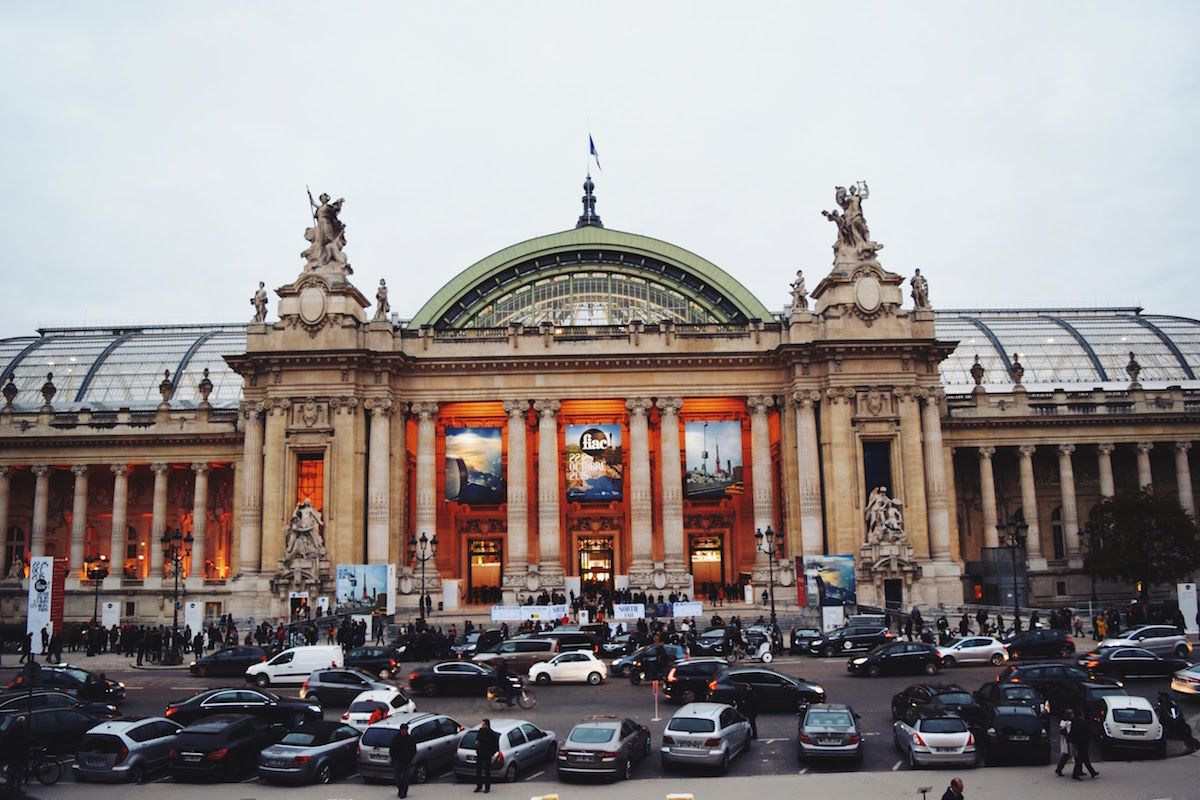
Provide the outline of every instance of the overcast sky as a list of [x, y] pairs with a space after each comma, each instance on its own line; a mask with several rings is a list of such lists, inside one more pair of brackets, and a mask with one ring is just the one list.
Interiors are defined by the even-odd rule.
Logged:
[[575, 224], [590, 127], [604, 170], [594, 174], [599, 212], [607, 227], [659, 237], [707, 257], [741, 281], [771, 309], [782, 309], [796, 268], [804, 268], [810, 288], [829, 270], [834, 229], [818, 212], [834, 207], [833, 186], [865, 178], [873, 192], [864, 207], [885, 268], [907, 275], [922, 267], [935, 307], [1142, 305], [1150, 312], [1200, 316], [1194, 195], [1200, 174], [1200, 4], [1192, 3], [857, 3], [320, 3], [3, 3], [0, 12], [0, 149], [3, 156], [3, 336], [26, 335], [43, 325], [248, 320], [258, 279], [273, 287], [296, 279], [309, 215], [305, 187], [343, 197], [353, 278], [365, 291], [387, 277], [393, 310], [408, 318], [451, 276], [501, 247]]

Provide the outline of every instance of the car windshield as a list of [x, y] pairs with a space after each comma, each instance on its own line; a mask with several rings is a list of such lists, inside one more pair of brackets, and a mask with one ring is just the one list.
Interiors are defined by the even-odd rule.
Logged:
[[611, 741], [614, 737], [616, 732], [613, 728], [588, 726], [590, 727], [578, 727], [573, 730], [569, 737], [570, 741], [586, 744], [599, 744]]
[[85, 682], [87, 678], [88, 674], [82, 670], [69, 668], [62, 670], [63, 674], [70, 676], [72, 678], [81, 682]]
[[701, 639], [720, 639], [724, 637], [724, 630], [710, 630], [712, 631], [707, 631], [701, 634]]
[[686, 733], [706, 733], [715, 731], [715, 723], [712, 719], [687, 717], [677, 718], [672, 719], [668, 726], [668, 730]]
[[1037, 701], [1037, 692], [1033, 689], [1029, 687], [1022, 687], [1016, 686], [1007, 688], [1003, 693], [1004, 699], [1013, 700], [1018, 700]]
[[474, 749], [477, 737], [477, 730], [468, 730], [460, 742], [459, 747], [463, 749]]
[[959, 705], [969, 704], [973, 702], [971, 695], [966, 692], [946, 692], [936, 696], [937, 702], [944, 705], [952, 704]]
[[305, 747], [313, 745], [317, 740], [317, 736], [313, 733], [298, 731], [287, 733], [283, 738], [280, 743], [285, 745]]
[[997, 709], [997, 717], [1003, 716], [1005, 717], [1016, 716], [1036, 716], [1036, 712], [1032, 708], [1025, 706], [1005, 706]]
[[351, 704], [348, 712], [355, 713], [365, 713], [369, 714], [379, 710], [384, 710], [386, 705], [377, 701], [360, 701]]
[[957, 733], [966, 732], [967, 729], [964, 721], [956, 718], [935, 718], [923, 720], [920, 726], [921, 731], [927, 733]]
[[808, 714], [805, 723], [808, 726], [821, 727], [849, 727], [853, 724], [849, 713], [838, 711], [815, 711]]
[[1118, 708], [1113, 710], [1113, 718], [1115, 722], [1127, 724], [1150, 724], [1153, 720], [1151, 710], [1135, 708]]
[[394, 728], [382, 726], [371, 726], [366, 730], [361, 739], [362, 746], [369, 747], [389, 747], [392, 741], [398, 734], [398, 730]]

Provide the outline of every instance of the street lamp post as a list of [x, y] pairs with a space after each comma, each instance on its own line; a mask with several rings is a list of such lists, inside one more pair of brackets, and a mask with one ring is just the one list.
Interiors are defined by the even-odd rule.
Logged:
[[180, 582], [183, 561], [190, 552], [194, 539], [190, 532], [185, 538], [178, 528], [173, 531], [165, 531], [160, 539], [164, 552], [164, 562], [171, 563], [174, 580], [173, 605], [173, 618], [169, 662], [173, 664], [181, 663], [182, 659], [178, 644], [178, 621]]
[[425, 620], [425, 600], [426, 592], [425, 575], [426, 563], [434, 559], [438, 544], [436, 532], [431, 538], [424, 530], [419, 537], [411, 538], [409, 544], [410, 555], [420, 563], [420, 588], [419, 607], [420, 619]]
[[1013, 585], [1013, 601], [1014, 629], [1019, 623], [1019, 595], [1017, 581], [1017, 551], [1025, 548], [1026, 536], [1029, 526], [1025, 521], [1023, 511], [1019, 510], [1005, 522], [996, 525], [1003, 546], [1009, 549], [1011, 561], [1011, 573]]
[[[760, 529], [755, 531], [756, 550], [768, 555], [768, 577], [769, 585], [770, 617], [773, 635], [777, 620], [774, 587], [774, 566], [777, 556], [776, 533], [769, 524], [765, 533]], [[777, 546], [782, 547], [781, 538]]]
[[1098, 546], [1100, 535], [1100, 530], [1096, 524], [1089, 522], [1084, 526], [1084, 534], [1087, 538], [1088, 548], [1089, 571], [1091, 586], [1091, 612], [1094, 617], [1098, 601], [1096, 587], [1096, 576], [1094, 558], [1094, 554]]
[[84, 559], [86, 568], [86, 577], [93, 582], [95, 588], [93, 616], [93, 623], [99, 625], [99, 619], [98, 613], [99, 595], [102, 581], [109, 576], [108, 557], [104, 554], [90, 556]]

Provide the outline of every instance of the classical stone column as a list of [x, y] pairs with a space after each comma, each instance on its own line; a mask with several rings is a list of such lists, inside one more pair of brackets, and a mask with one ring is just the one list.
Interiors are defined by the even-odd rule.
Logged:
[[1155, 445], [1151, 442], [1139, 442], [1137, 445], [1137, 457], [1138, 489], [1152, 489], [1153, 484], [1150, 457], [1150, 452]]
[[12, 467], [0, 464], [0, 535], [6, 535], [8, 526], [10, 497]]
[[1026, 535], [1026, 553], [1032, 567], [1034, 561], [1043, 561], [1039, 525], [1035, 483], [1032, 460], [1036, 447], [1032, 445], [1023, 445], [1018, 448], [1019, 456], [1020, 484], [1024, 519], [1028, 527]]
[[436, 508], [436, 417], [438, 405], [432, 402], [413, 402], [411, 406], [411, 413], [417, 417], [418, 436], [415, 481], [415, 527], [414, 536], [419, 537], [422, 532], [432, 537], [437, 531]]
[[559, 466], [559, 456], [557, 414], [561, 406], [559, 400], [537, 400], [533, 405], [539, 415], [538, 428], [538, 521], [539, 573], [543, 576], [557, 577], [563, 575], [563, 566], [560, 559]]
[[205, 562], [207, 557], [206, 538], [208, 499], [208, 486], [209, 464], [202, 462], [190, 464], [195, 475], [193, 505], [193, 527], [192, 531], [193, 541], [191, 553], [191, 577], [201, 584], [206, 577]]
[[369, 398], [365, 405], [370, 411], [368, 483], [367, 536], [367, 563], [387, 563], [389, 555], [389, 542], [391, 518], [390, 495], [391, 432], [390, 419], [394, 405], [391, 398]]
[[660, 462], [664, 557], [665, 567], [668, 573], [686, 573], [683, 509], [683, 476], [682, 472], [678, 413], [682, 406], [681, 397], [658, 398], [656, 405], [660, 412]]
[[865, 527], [857, 503], [852, 501], [850, 492], [857, 492], [855, 477], [852, 398], [856, 395], [853, 387], [831, 387], [826, 390], [827, 404], [823, 418], [827, 431], [829, 466], [826, 476], [826, 484], [833, 488], [826, 498], [830, 506], [826, 509], [830, 526], [828, 545], [832, 553], [856, 553], [864, 539]]
[[1180, 506], [1195, 518], [1195, 511], [1188, 453], [1192, 445], [1190, 441], [1178, 441], [1174, 443], [1177, 486]]
[[72, 511], [71, 537], [69, 550], [70, 556], [69, 568], [81, 578], [85, 578], [84, 550], [86, 529], [88, 481], [89, 467], [85, 465], [76, 465], [70, 468], [74, 476], [74, 483]]
[[154, 476], [152, 510], [151, 540], [149, 544], [150, 552], [149, 578], [161, 578], [163, 574], [163, 551], [161, 541], [166, 529], [166, 518], [169, 472], [169, 464], [163, 463], [152, 463], [150, 468]]
[[31, 470], [35, 477], [35, 489], [30, 547], [30, 557], [44, 556], [48, 514], [49, 476], [52, 468], [47, 465], [34, 465]]
[[[294, 491], [285, 491], [287, 468], [286, 429], [287, 415], [291, 403], [285, 398], [271, 398], [264, 402], [265, 409], [262, 484], [261, 519], [257, 544], [261, 568], [264, 572], [273, 573], [284, 550], [286, 515], [290, 513], [294, 499]], [[329, 543], [327, 534], [326, 539], [327, 548]]]
[[792, 398], [796, 409], [796, 424], [799, 483], [799, 509], [803, 555], [818, 555], [824, 553], [824, 528], [820, 477], [819, 444], [815, 411], [815, 405], [820, 401], [820, 392], [816, 390], [802, 390], [794, 393]]
[[632, 398], [625, 401], [629, 414], [630, 452], [630, 513], [632, 556], [629, 574], [651, 572], [653, 568], [652, 547], [652, 494], [649, 451], [649, 440], [647, 412], [652, 402], [646, 398]]
[[126, 463], [112, 464], [110, 468], [114, 475], [114, 483], [111, 519], [112, 523], [110, 543], [109, 562], [110, 577], [123, 577], [126, 554], [128, 483], [129, 467]]
[[528, 531], [529, 523], [527, 457], [527, 414], [530, 404], [525, 400], [504, 401], [503, 407], [507, 417], [508, 445], [506, 480], [507, 486], [507, 524], [505, 576], [505, 587], [521, 588], [528, 569]]
[[1062, 518], [1063, 532], [1066, 555], [1070, 558], [1078, 558], [1080, 553], [1079, 538], [1079, 526], [1072, 458], [1075, 446], [1071, 444], [1063, 444], [1058, 447], [1059, 472], [1063, 514]]
[[896, 496], [903, 501], [904, 528], [916, 558], [926, 558], [930, 557], [930, 538], [925, 486], [924, 445], [922, 439], [921, 398], [925, 396], [925, 389], [917, 387], [904, 386], [894, 389], [900, 421], [900, 443], [901, 469], [898, 475], [893, 475], [893, 480], [901, 483]]
[[931, 555], [934, 560], [950, 561], [950, 533], [940, 415], [939, 399], [936, 392], [930, 392], [926, 397], [922, 416], [924, 437], [925, 483], [929, 521]]
[[1097, 454], [1099, 482], [1099, 490], [1101, 497], [1112, 497], [1115, 493], [1115, 486], [1112, 467], [1111, 455], [1115, 449], [1115, 445], [1110, 443], [1096, 444]]
[[[774, 518], [772, 469], [770, 448], [768, 412], [774, 403], [773, 397], [764, 395], [747, 397], [747, 405], [751, 413], [751, 441], [754, 527], [756, 531], [764, 531], [773, 526]], [[768, 555], [756, 547], [755, 571], [766, 572], [768, 567]]]
[[995, 446], [982, 446], [978, 447], [983, 527], [983, 548], [995, 548], [999, 546], [997, 523], [998, 523], [993, 464], [993, 457], [996, 451]]
[[[241, 574], [251, 575], [258, 573], [260, 569], [262, 522], [263, 425], [259, 415], [262, 410], [262, 403], [242, 402], [239, 409], [242, 418], [244, 439], [241, 479], [242, 488], [239, 536], [239, 556], [238, 569]], [[160, 567], [154, 574], [161, 574], [161, 564], [162, 558], [160, 553], [158, 560]], [[165, 504], [163, 525], [165, 529]]]

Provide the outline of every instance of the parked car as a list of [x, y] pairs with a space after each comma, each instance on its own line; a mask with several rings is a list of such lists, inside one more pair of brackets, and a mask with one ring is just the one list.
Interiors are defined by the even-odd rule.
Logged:
[[1019, 633], [1006, 642], [1010, 659], [1017, 659], [1037, 657], [1058, 657], [1067, 658], [1075, 652], [1075, 645], [1073, 639], [1063, 631], [1052, 629], [1037, 629]]
[[288, 684], [295, 685], [303, 683], [315, 670], [341, 667], [343, 663], [343, 651], [340, 645], [308, 645], [290, 648], [282, 651], [265, 662], [253, 664], [247, 668], [244, 674], [246, 681], [263, 688], [275, 684]]
[[[653, 645], [646, 645], [634, 649], [630, 654], [613, 660], [610, 666], [610, 675], [614, 677], [627, 677], [632, 666], [636, 663], [643, 660], [647, 652]], [[682, 646], [670, 644], [664, 644], [669, 656], [676, 661], [681, 661], [687, 658], [687, 652]], [[629, 636], [632, 634], [624, 634], [621, 636]], [[613, 641], [619, 641], [620, 637]]]
[[529, 671], [529, 678], [539, 684], [547, 685], [553, 682], [586, 682], [592, 685], [599, 685], [608, 676], [608, 666], [589, 651], [562, 652], [547, 661], [534, 664]]
[[415, 712], [394, 714], [368, 727], [359, 740], [358, 773], [367, 782], [392, 781], [393, 777], [389, 748], [401, 725], [407, 724], [415, 741], [417, 751], [413, 763], [411, 777], [413, 783], [424, 783], [432, 776], [438, 775], [453, 764], [458, 744], [464, 733], [464, 727], [451, 717], [441, 714]]
[[[543, 762], [555, 760], [557, 749], [557, 737], [552, 731], [543, 730], [525, 720], [506, 718], [493, 718], [490, 725], [499, 737], [499, 750], [493, 758], [492, 771], [496, 781], [515, 782], [521, 773]], [[475, 743], [479, 728], [477, 726], [466, 731], [458, 745], [454, 761], [455, 778], [460, 781], [474, 780], [476, 767]]]
[[550, 658], [561, 650], [558, 640], [553, 638], [528, 638], [524, 639], [510, 639], [502, 642], [486, 651], [478, 652], [471, 658], [476, 663], [488, 665], [500, 658], [504, 658], [510, 671], [517, 673], [526, 673], [533, 664]]
[[367, 690], [355, 697], [341, 717], [343, 723], [350, 725], [361, 731], [378, 721], [395, 713], [410, 713], [416, 711], [416, 705], [404, 692], [393, 687], [385, 690]]
[[329, 707], [346, 707], [358, 695], [365, 691], [374, 690], [386, 690], [394, 688], [391, 684], [378, 680], [372, 675], [360, 670], [351, 668], [317, 669], [302, 683], [299, 693], [300, 698]]
[[595, 654], [600, 653], [600, 647], [598, 639], [590, 633], [577, 630], [556, 630], [542, 634], [542, 638], [557, 640], [559, 652], [578, 651], [586, 651]]
[[662, 687], [665, 697], [669, 700], [685, 704], [708, 699], [709, 685], [718, 673], [730, 666], [728, 661], [717, 658], [692, 658], [677, 662], [667, 671]]
[[483, 630], [476, 630], [462, 636], [452, 645], [451, 649], [456, 658], [469, 659], [477, 653], [495, 646], [504, 640], [502, 632], [499, 628]]
[[1077, 659], [1078, 665], [1096, 674], [1125, 678], [1158, 678], [1170, 676], [1175, 672], [1190, 665], [1188, 659], [1171, 656], [1162, 657], [1142, 647], [1107, 647], [1085, 654]]
[[682, 647], [668, 644], [650, 644], [636, 652], [629, 660], [628, 667], [625, 671], [632, 683], [637, 684], [644, 679], [663, 679], [672, 666], [681, 660], [687, 659], [687, 652]]
[[1049, 726], [1050, 720], [1040, 715], [1035, 708], [1025, 705], [996, 705], [987, 709], [981, 738], [987, 763], [992, 764], [1004, 761], [1019, 761], [1049, 764], [1052, 758]]
[[1172, 676], [1170, 687], [1173, 692], [1181, 696], [1193, 699], [1200, 699], [1200, 662], [1187, 668], [1176, 671]]
[[[613, 659], [620, 659], [631, 654], [640, 647], [641, 637], [636, 633], [622, 633], [600, 644], [600, 653], [602, 657]], [[617, 677], [624, 677], [622, 673]]]
[[[46, 748], [47, 752], [53, 754], [73, 754], [77, 749], [86, 732], [108, 720], [106, 716], [93, 714], [78, 708], [59, 708], [47, 707], [19, 713], [28, 719], [30, 737], [34, 744]], [[17, 712], [10, 710], [0, 716], [7, 717], [17, 717]]]
[[[126, 699], [126, 689], [123, 682], [113, 680], [72, 665], [65, 664], [42, 665], [37, 677], [36, 688], [59, 690], [87, 702], [100, 702], [119, 706]], [[24, 674], [18, 672], [12, 681], [5, 687], [9, 690], [27, 690]]]
[[239, 778], [255, 769], [261, 751], [280, 740], [288, 729], [283, 725], [245, 714], [219, 714], [201, 720], [179, 731], [169, 753], [169, 767], [172, 778], [177, 781], [215, 781]]
[[889, 644], [881, 645], [865, 655], [848, 659], [847, 668], [850, 673], [870, 676], [924, 673], [928, 675], [934, 675], [940, 670], [941, 658], [934, 646], [915, 642], [894, 642]]
[[811, 653], [810, 645], [812, 641], [822, 638], [821, 632], [815, 628], [797, 628], [792, 633], [788, 652], [792, 655], [807, 655]]
[[214, 689], [201, 692], [191, 697], [169, 703], [166, 707], [164, 716], [183, 725], [188, 725], [205, 717], [216, 715], [243, 714], [290, 726], [297, 726], [307, 720], [316, 721], [322, 719], [322, 707], [315, 702], [281, 697], [267, 690], [248, 688], [236, 689]]
[[1108, 697], [1125, 697], [1130, 695], [1122, 686], [1109, 683], [1099, 683], [1087, 681], [1067, 685], [1062, 689], [1061, 700], [1063, 708], [1083, 709], [1084, 716], [1088, 719], [1098, 719], [1100, 715], [1101, 699]]
[[810, 654], [825, 657], [857, 651], [869, 651], [879, 646], [894, 641], [894, 636], [886, 626], [850, 626], [833, 630], [810, 642]]
[[747, 720], [734, 708], [726, 704], [699, 702], [686, 704], [675, 713], [664, 731], [660, 753], [663, 770], [682, 765], [712, 767], [724, 774], [733, 758], [747, 751], [751, 746], [751, 729]]
[[849, 705], [820, 703], [806, 706], [799, 711], [797, 754], [799, 760], [835, 759], [839, 760], [852, 759], [856, 765], [861, 765], [863, 760], [863, 738], [858, 716]]
[[115, 782], [142, 783], [146, 776], [167, 766], [170, 750], [182, 726], [163, 717], [143, 717], [106, 721], [90, 729], [83, 737], [76, 751], [72, 769], [76, 782]]
[[609, 640], [612, 635], [609, 625], [605, 622], [596, 622], [592, 623], [556, 625], [549, 635], [556, 635], [560, 633], [575, 632], [580, 632], [592, 636], [595, 641], [601, 645]]
[[296, 729], [290, 730], [276, 743], [262, 750], [259, 756], [257, 771], [258, 777], [269, 783], [308, 784], [314, 783], [325, 784], [331, 783], [335, 777], [354, 773], [357, 768], [357, 748], [361, 734], [359, 730], [343, 722], [309, 722]]
[[695, 642], [691, 645], [690, 652], [693, 657], [709, 656], [714, 657], [724, 657], [731, 651], [730, 634], [727, 628], [720, 627], [710, 629], [702, 632], [697, 636]]
[[947, 645], [936, 647], [945, 667], [952, 667], [959, 664], [988, 663], [999, 666], [1009, 660], [1007, 646], [997, 639], [987, 636], [969, 636], [952, 642]]
[[1149, 753], [1159, 758], [1166, 757], [1165, 731], [1150, 701], [1143, 697], [1133, 696], [1120, 697], [1111, 696], [1100, 699], [1093, 730], [1100, 742], [1102, 756], [1107, 760], [1112, 759], [1120, 751], [1129, 751]]
[[1177, 627], [1168, 625], [1143, 625], [1108, 637], [1101, 641], [1097, 648], [1118, 647], [1134, 647], [1143, 648], [1161, 656], [1168, 657], [1187, 658], [1194, 647]]
[[1000, 682], [1028, 684], [1039, 690], [1049, 701], [1052, 713], [1059, 714], [1067, 707], [1072, 707], [1073, 697], [1078, 691], [1078, 684], [1090, 682], [1120, 686], [1121, 682], [1111, 678], [1093, 675], [1083, 668], [1074, 665], [1055, 663], [1042, 663], [1040, 664], [1011, 664], [999, 673], [996, 680]]
[[237, 645], [212, 652], [191, 662], [189, 669], [191, 674], [202, 677], [231, 676], [243, 676], [250, 665], [266, 662], [268, 658], [267, 650], [259, 646]]
[[973, 727], [979, 727], [985, 720], [984, 712], [970, 692], [956, 684], [915, 684], [894, 695], [891, 704], [893, 721], [899, 719], [909, 710], [922, 707], [936, 708], [953, 712], [964, 719]]
[[1050, 704], [1039, 690], [1028, 684], [991, 681], [982, 685], [974, 694], [975, 700], [985, 711], [1003, 705], [1023, 705], [1033, 708], [1039, 716], [1046, 717], [1050, 715]]
[[608, 716], [590, 716], [574, 726], [564, 741], [560, 744], [557, 754], [557, 770], [559, 781], [570, 777], [603, 776], [627, 780], [632, 777], [634, 763], [648, 757], [651, 751], [651, 739], [649, 729], [644, 725], [627, 718]]
[[906, 758], [910, 766], [915, 769], [927, 766], [953, 766], [970, 767], [976, 765], [977, 757], [975, 738], [965, 720], [953, 713], [937, 708], [913, 708], [906, 711], [893, 725], [895, 746]]
[[75, 708], [97, 716], [109, 718], [117, 716], [118, 711], [115, 705], [101, 702], [86, 702], [64, 692], [52, 689], [35, 689], [32, 693], [25, 691], [6, 692], [0, 695], [0, 713], [15, 710], [29, 710], [43, 708]]
[[400, 671], [401, 655], [393, 648], [381, 646], [365, 646], [349, 650], [345, 655], [343, 666], [360, 670], [364, 672], [382, 679], [393, 677]]
[[414, 670], [408, 676], [410, 693], [432, 697], [438, 695], [457, 695], [484, 696], [489, 688], [496, 685], [496, 674], [490, 666], [470, 662], [448, 661]]
[[819, 684], [764, 668], [750, 667], [724, 669], [718, 673], [708, 686], [707, 700], [714, 702], [733, 705], [749, 691], [753, 695], [756, 708], [760, 711], [780, 711], [795, 713], [801, 704], [824, 703], [826, 699], [825, 691]]

